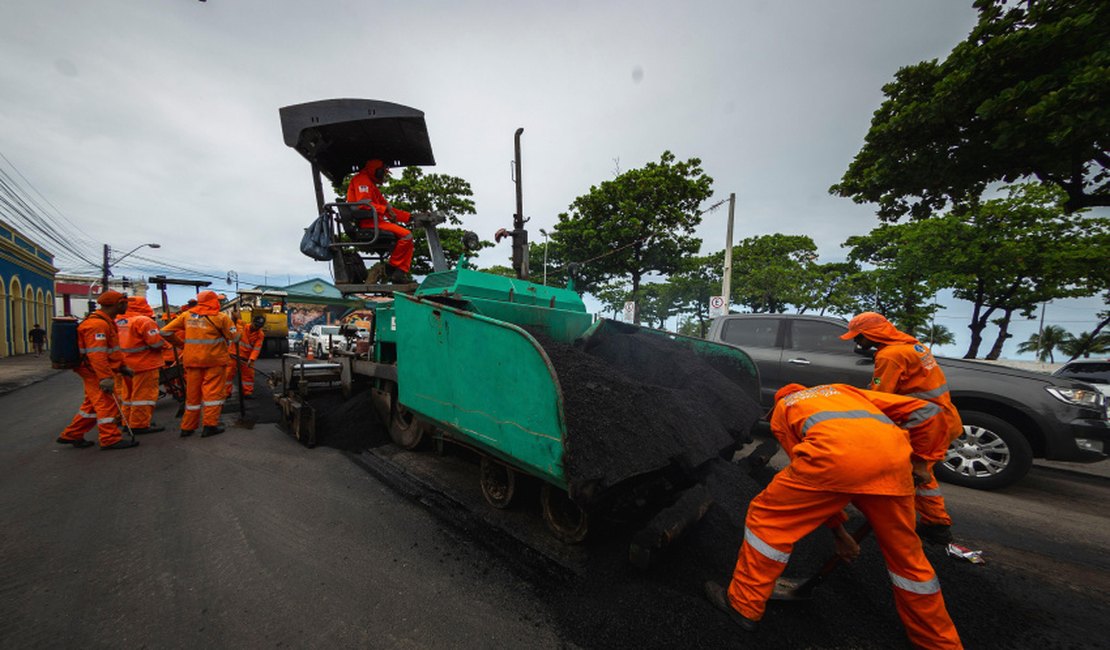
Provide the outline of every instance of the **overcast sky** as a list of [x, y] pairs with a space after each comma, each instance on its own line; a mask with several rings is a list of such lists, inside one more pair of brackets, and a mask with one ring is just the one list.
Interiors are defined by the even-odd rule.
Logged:
[[[5, 3], [0, 10], [0, 151], [87, 239], [77, 245], [98, 260], [103, 242], [122, 252], [147, 241], [163, 247], [143, 254], [221, 275], [234, 269], [246, 283], [329, 276], [328, 266], [300, 255], [296, 244], [315, 212], [308, 164], [282, 141], [277, 110], [282, 106], [338, 96], [387, 100], [423, 110], [438, 164], [432, 171], [459, 176], [472, 183], [478, 214], [464, 224], [489, 240], [497, 228], [511, 226], [515, 195], [510, 175], [514, 129], [523, 127], [524, 205], [533, 239], [590, 186], [656, 159], [668, 148], [681, 158], [698, 157], [715, 181], [713, 203], [735, 191], [739, 197], [735, 239], [770, 233], [808, 234], [819, 244], [822, 262], [844, 259], [843, 240], [875, 227], [874, 208], [827, 194], [860, 147], [884, 85], [900, 66], [944, 56], [967, 35], [976, 17], [969, 0], [630, 2], [515, 1], [405, 2], [255, 0], [39, 0]], [[726, 210], [708, 213], [700, 230], [706, 252], [724, 247]], [[953, 305], [942, 322], [963, 336], [966, 306]], [[1089, 325], [1066, 325], [1073, 331], [1092, 328], [1097, 300], [1069, 315]], [[509, 246], [482, 251], [482, 265], [507, 264]], [[116, 273], [158, 273], [144, 263]]]

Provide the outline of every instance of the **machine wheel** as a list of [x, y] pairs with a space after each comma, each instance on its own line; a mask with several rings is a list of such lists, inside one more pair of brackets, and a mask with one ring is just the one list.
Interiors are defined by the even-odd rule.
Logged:
[[483, 497], [493, 507], [499, 509], [505, 509], [510, 506], [515, 495], [516, 481], [516, 471], [486, 455], [481, 458], [480, 481]]
[[949, 447], [945, 460], [936, 464], [934, 470], [938, 479], [949, 483], [977, 489], [996, 489], [1012, 484], [1026, 475], [1032, 464], [1033, 454], [1029, 441], [1012, 425], [996, 416], [975, 411], [964, 411], [960, 413], [964, 426], [963, 432]]
[[578, 544], [585, 540], [589, 530], [589, 515], [570, 499], [566, 492], [545, 482], [541, 492], [541, 502], [544, 520], [551, 533], [560, 541], [569, 544]]
[[393, 442], [404, 449], [413, 450], [419, 448], [425, 440], [430, 427], [416, 418], [409, 410], [396, 403], [392, 411], [389, 434]]

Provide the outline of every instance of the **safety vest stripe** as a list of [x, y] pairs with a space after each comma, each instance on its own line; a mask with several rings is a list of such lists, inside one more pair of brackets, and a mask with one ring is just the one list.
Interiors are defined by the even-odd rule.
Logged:
[[121, 400], [121, 405], [126, 406], [130, 406], [134, 403], [133, 402], [125, 400]]
[[780, 563], [785, 564], [789, 561], [790, 554], [774, 548], [758, 537], [747, 528], [745, 528], [744, 540], [754, 549], [762, 555], [773, 561]]
[[216, 400], [214, 401], [205, 401], [202, 403], [204, 407], [219, 406], [224, 404], [226, 400]]
[[935, 576], [931, 579], [926, 581], [916, 581], [905, 578], [892, 572], [888, 572], [894, 586], [906, 591], [913, 593], [926, 595], [940, 592], [940, 586], [939, 581]]
[[142, 400], [138, 401], [134, 401], [130, 403], [133, 406], [152, 406], [156, 405], [156, 401], [148, 400]]
[[77, 415], [83, 418], [88, 419], [96, 418], [96, 414], [94, 413], [89, 413], [78, 410]]
[[922, 399], [929, 400], [937, 398], [949, 392], [949, 388], [946, 383], [934, 389], [926, 391], [906, 394], [907, 396]]
[[120, 348], [120, 351], [126, 353], [136, 353], [141, 352], [148, 349], [160, 349], [162, 346], [161, 342], [156, 344], [144, 345], [143, 346], [128, 348]]
[[185, 406], [186, 410], [197, 411], [201, 410], [201, 405], [197, 404], [198, 405], [188, 404]]
[[927, 401], [924, 406], [915, 409], [901, 426], [904, 429], [910, 429], [923, 423], [935, 416], [941, 413], [941, 408], [937, 405]]
[[97, 421], [98, 424], [107, 424], [112, 423], [116, 420], [115, 419], [114, 417], [110, 417], [106, 418], [99, 418]]
[[99, 347], [83, 348], [79, 348], [79, 352], [83, 354], [96, 353], [101, 353], [99, 352], [108, 353], [113, 349], [105, 346], [97, 346]]
[[875, 413], [865, 410], [851, 410], [847, 411], [829, 411], [819, 412], [812, 415], [803, 423], [801, 431], [803, 438], [811, 427], [823, 422], [836, 419], [873, 419], [888, 424], [893, 424], [892, 420], [882, 413]]
[[188, 339], [188, 338], [184, 340], [186, 344], [213, 345], [218, 343], [222, 343], [224, 339]]
[[942, 496], [941, 490], [938, 488], [929, 489], [919, 488], [915, 491], [918, 496]]

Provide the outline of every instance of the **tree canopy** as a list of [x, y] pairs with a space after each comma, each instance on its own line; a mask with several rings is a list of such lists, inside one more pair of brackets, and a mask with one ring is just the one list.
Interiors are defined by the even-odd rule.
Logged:
[[592, 292], [600, 286], [627, 278], [630, 286], [630, 300], [637, 300], [645, 276], [652, 274], [668, 275], [679, 270], [682, 258], [697, 254], [701, 241], [692, 234], [702, 218], [698, 206], [712, 195], [712, 179], [703, 171], [699, 158], [679, 162], [670, 151], [665, 151], [658, 161], [619, 174], [613, 179], [591, 187], [589, 192], [575, 199], [568, 213], [560, 214], [551, 236], [550, 262], [555, 251], [561, 264], [580, 262], [578, 289]]
[[958, 206], [973, 202], [994, 182], [1016, 182], [1031, 177], [1060, 186], [1066, 193], [1065, 209], [1069, 212], [1090, 206], [1110, 206], [1110, 3], [1102, 0], [976, 0], [980, 20], [966, 40], [955, 47], [943, 62], [927, 61], [901, 68], [883, 89], [885, 100], [875, 113], [863, 145], [841, 180], [829, 190], [860, 203], [877, 202], [881, 219], [894, 220], [906, 215], [922, 219], [952, 203]]

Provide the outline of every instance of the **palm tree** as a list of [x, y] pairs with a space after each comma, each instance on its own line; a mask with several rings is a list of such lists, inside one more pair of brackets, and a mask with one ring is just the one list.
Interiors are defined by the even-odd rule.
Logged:
[[1110, 334], [1105, 333], [1092, 337], [1092, 332], [1083, 332], [1077, 336], [1071, 337], [1059, 346], [1062, 353], [1069, 355], [1069, 361], [1080, 357], [1089, 358], [1091, 354], [1099, 354], [1110, 352]]
[[1040, 334], [1032, 334], [1027, 341], [1020, 344], [1018, 348], [1018, 352], [1035, 352], [1039, 361], [1055, 363], [1053, 351], [1059, 349], [1074, 337], [1062, 327], [1054, 325], [1047, 325]]
[[916, 329], [914, 333], [915, 337], [920, 341], [926, 343], [929, 347], [933, 347], [941, 345], [950, 345], [955, 343], [955, 336], [948, 328], [943, 325], [935, 324], [930, 325], [923, 325]]

